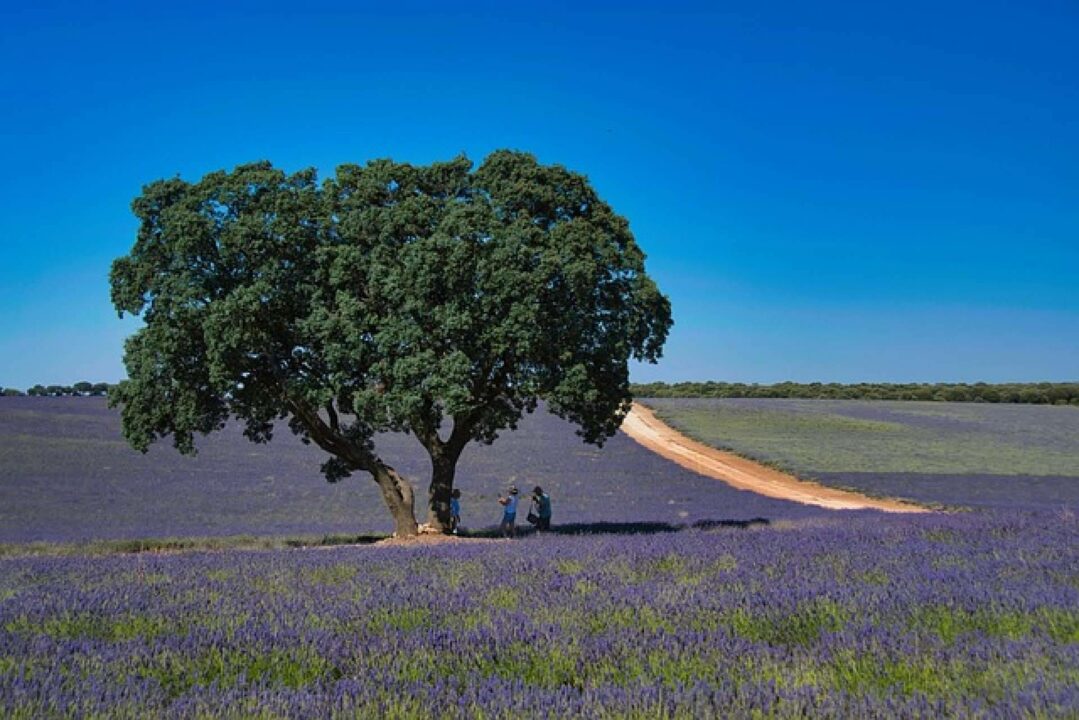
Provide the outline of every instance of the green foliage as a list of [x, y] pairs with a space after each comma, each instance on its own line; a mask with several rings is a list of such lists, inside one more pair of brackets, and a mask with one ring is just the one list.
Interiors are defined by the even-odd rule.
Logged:
[[[126, 342], [124, 358], [129, 378], [110, 394], [110, 403], [123, 406], [124, 437], [144, 452], [154, 440], [170, 435], [180, 452], [194, 453], [193, 434], [215, 432], [231, 414], [242, 418], [251, 441], [270, 441], [275, 419], [289, 417], [291, 430], [331, 453], [322, 470], [331, 481], [361, 469], [377, 477], [382, 464], [369, 442], [377, 431], [413, 432], [452, 481], [452, 467], [467, 441], [491, 442], [544, 398], [552, 411], [578, 424], [584, 440], [598, 444], [615, 433], [630, 402], [627, 360], [657, 361], [671, 323], [669, 303], [644, 271], [644, 257], [624, 220], [596, 195], [585, 177], [518, 152], [497, 151], [475, 170], [465, 157], [421, 167], [384, 160], [339, 167], [335, 176], [319, 184], [312, 169], [288, 175], [264, 162], [213, 173], [194, 184], [176, 178], [148, 184], [132, 206], [141, 224], [132, 252], [112, 263], [112, 300], [118, 312], [141, 315], [146, 324]], [[438, 435], [444, 418], [453, 418], [449, 438]]]
[[928, 630], [936, 634], [947, 643], [954, 643], [961, 635], [969, 633], [982, 633], [986, 635], [1011, 639], [1019, 639], [1036, 631], [1059, 643], [1079, 643], [1079, 614], [1073, 610], [1043, 608], [1033, 612], [981, 609], [972, 611], [946, 606], [930, 606], [916, 610], [912, 617], [911, 628], [919, 630]]
[[567, 575], [574, 575], [582, 573], [585, 569], [584, 563], [577, 559], [560, 559], [555, 562], [555, 568], [559, 573]]
[[904, 384], [876, 383], [843, 384], [835, 383], [800, 383], [786, 382], [768, 385], [708, 381], [672, 383], [658, 382], [631, 385], [631, 390], [635, 397], [673, 398], [788, 398], [823, 399], [909, 400], [967, 402], [1054, 404], [1079, 406], [1079, 383], [1018, 383], [994, 384], [908, 383]]
[[805, 645], [818, 640], [823, 632], [836, 632], [844, 627], [850, 616], [849, 610], [835, 602], [827, 599], [822, 599], [803, 605], [795, 612], [788, 614], [763, 614], [753, 615], [740, 607], [731, 613], [727, 621], [732, 630], [747, 639], [779, 645]]
[[487, 594], [485, 604], [497, 610], [515, 610], [521, 605], [521, 599], [519, 593], [515, 588], [503, 587], [499, 587]]
[[599, 634], [623, 631], [661, 633], [674, 631], [674, 623], [657, 609], [649, 605], [615, 607], [600, 613], [590, 614], [584, 618], [583, 623], [585, 630], [592, 634]]
[[39, 624], [24, 617], [19, 617], [9, 621], [3, 626], [5, 631], [18, 634], [29, 635], [43, 634], [56, 639], [65, 640], [90, 639], [118, 642], [138, 637], [155, 638], [173, 629], [165, 618], [131, 614], [115, 617], [109, 617], [89, 612], [65, 613], [48, 619]]
[[45, 386], [38, 384], [31, 387], [24, 393], [16, 388], [4, 388], [0, 394], [7, 396], [20, 396], [24, 395], [35, 396], [103, 396], [108, 394], [111, 385], [104, 383], [92, 383], [85, 381], [81, 381], [72, 386], [54, 385]]
[[371, 630], [378, 632], [407, 632], [422, 628], [427, 628], [431, 626], [431, 610], [421, 607], [397, 607], [399, 608], [381, 609], [371, 614], [367, 624]]
[[169, 697], [177, 697], [197, 685], [215, 684], [221, 687], [233, 687], [242, 680], [283, 686], [291, 688], [300, 688], [320, 679], [334, 680], [340, 678], [340, 671], [313, 651], [301, 646], [287, 648], [275, 648], [259, 653], [229, 648], [212, 648], [197, 657], [163, 654], [154, 658], [152, 663], [143, 670], [144, 677], [156, 679]]
[[512, 642], [496, 655], [479, 659], [478, 668], [480, 674], [518, 680], [527, 684], [547, 688], [555, 688], [563, 686], [581, 688], [582, 682], [579, 653], [575, 645], [569, 644], [539, 648], [529, 642]]
[[355, 565], [347, 563], [340, 563], [331, 566], [319, 567], [308, 570], [303, 574], [305, 579], [313, 584], [334, 585], [338, 585], [346, 582], [354, 578], [357, 572]]

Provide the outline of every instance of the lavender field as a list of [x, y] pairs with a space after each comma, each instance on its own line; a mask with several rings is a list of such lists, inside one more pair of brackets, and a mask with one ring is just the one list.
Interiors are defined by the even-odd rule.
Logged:
[[670, 425], [703, 442], [775, 464], [798, 475], [841, 487], [851, 487], [873, 494], [953, 506], [1046, 509], [1079, 508], [1079, 409], [1061, 406], [845, 400], [732, 399], [646, 399], [645, 403]]
[[[106, 538], [239, 535], [364, 534], [388, 532], [393, 528], [373, 481], [361, 474], [329, 485], [317, 470], [325, 455], [315, 447], [302, 445], [285, 427], [268, 445], [247, 442], [237, 425], [200, 440], [196, 458], [181, 456], [165, 442], [158, 443], [144, 456], [130, 449], [121, 438], [118, 411], [108, 409], [103, 398], [0, 398], [0, 542], [73, 541]], [[539, 483], [553, 495], [557, 524], [649, 522], [679, 525], [703, 521], [807, 518], [822, 511], [739, 491], [677, 467], [619, 434], [599, 450], [576, 439], [572, 426], [540, 410], [491, 446], [470, 445], [462, 457], [457, 476], [466, 528], [481, 529], [496, 525], [501, 512], [495, 498], [512, 482], [527, 490]], [[411, 436], [387, 435], [377, 441], [386, 459], [416, 482], [418, 496], [424, 498], [430, 473], [425, 453]]]
[[[976, 512], [894, 516], [871, 511], [835, 512], [770, 500], [692, 474], [618, 435], [602, 450], [583, 445], [559, 419], [539, 412], [493, 446], [469, 448], [460, 467], [466, 524], [479, 531], [498, 520], [494, 495], [508, 483], [545, 485], [554, 496], [556, 532], [509, 541], [469, 538], [428, 546], [359, 545], [286, 549], [87, 554], [24, 543], [201, 535], [366, 534], [389, 530], [372, 483], [358, 477], [330, 486], [318, 474], [319, 453], [284, 433], [268, 445], [251, 445], [233, 428], [203, 441], [197, 459], [183, 458], [165, 445], [139, 456], [119, 440], [117, 415], [95, 399], [0, 399], [0, 589], [0, 716], [16, 718], [462, 718], [485, 717], [631, 718], [768, 717], [777, 718], [1074, 717], [1079, 710], [1079, 520], [1069, 508], [1044, 509], [1019, 492]], [[379, 445], [424, 487], [425, 467], [409, 437], [385, 437]]]
[[784, 529], [685, 531], [678, 533], [530, 538], [513, 542], [474, 540], [427, 548], [352, 548], [0, 560], [0, 713], [7, 717], [271, 717], [275, 718], [690, 717], [1072, 717], [1079, 708], [1079, 524], [1071, 517], [998, 514], [831, 518]]

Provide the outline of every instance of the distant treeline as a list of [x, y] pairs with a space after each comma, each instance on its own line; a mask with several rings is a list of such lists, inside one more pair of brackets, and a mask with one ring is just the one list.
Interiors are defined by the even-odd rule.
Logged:
[[[843, 384], [835, 383], [800, 383], [786, 382], [768, 385], [708, 381], [672, 383], [659, 382], [630, 385], [634, 397], [677, 398], [791, 398], [824, 399], [903, 400], [1071, 405], [1079, 406], [1079, 383], [1018, 383], [998, 384], [976, 383], [910, 383], [906, 384], [876, 383]], [[51, 385], [35, 385], [25, 391], [13, 388], [0, 388], [0, 395], [56, 397], [65, 396], [106, 396], [113, 386], [107, 383], [92, 383], [84, 381], [71, 386]]]
[[800, 383], [786, 382], [769, 385], [717, 382], [684, 382], [671, 384], [659, 382], [632, 385], [631, 390], [635, 397], [680, 398], [779, 398], [897, 400], [1046, 404], [1079, 406], [1079, 383], [1024, 383], [990, 384], [917, 383], [905, 384], [875, 383], [844, 384], [832, 383]]
[[93, 383], [82, 381], [70, 386], [52, 385], [35, 385], [25, 391], [13, 388], [1, 388], [0, 393], [4, 396], [36, 396], [49, 397], [72, 396], [107, 396], [112, 386], [107, 383]]

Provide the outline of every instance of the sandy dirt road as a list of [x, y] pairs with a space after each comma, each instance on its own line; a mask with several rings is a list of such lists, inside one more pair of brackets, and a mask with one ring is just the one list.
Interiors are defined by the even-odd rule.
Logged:
[[721, 451], [687, 437], [664, 423], [648, 408], [636, 402], [620, 428], [631, 438], [646, 448], [695, 472], [722, 481], [733, 487], [754, 492], [765, 496], [833, 509], [869, 509], [905, 513], [930, 512], [927, 508], [900, 501], [873, 498], [854, 492], [830, 488], [802, 480], [788, 474], [728, 452]]

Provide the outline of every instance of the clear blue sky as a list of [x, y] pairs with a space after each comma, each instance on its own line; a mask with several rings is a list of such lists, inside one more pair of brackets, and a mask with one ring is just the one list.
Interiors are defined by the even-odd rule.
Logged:
[[649, 270], [672, 300], [676, 324], [660, 366], [634, 368], [636, 380], [1008, 381], [1079, 380], [1079, 6], [1074, 2], [683, 4], [657, 11], [658, 3], [295, 3], [27, 3], [6, 7], [0, 30], [0, 243], [0, 386], [121, 379], [121, 342], [137, 325], [117, 319], [108, 300], [108, 264], [132, 247], [136, 226], [128, 206], [146, 182], [179, 174], [187, 179], [262, 158], [291, 171], [385, 157], [422, 164], [465, 152], [477, 162], [496, 147], [518, 148], [588, 175], [603, 197], [627, 218], [649, 258]]

